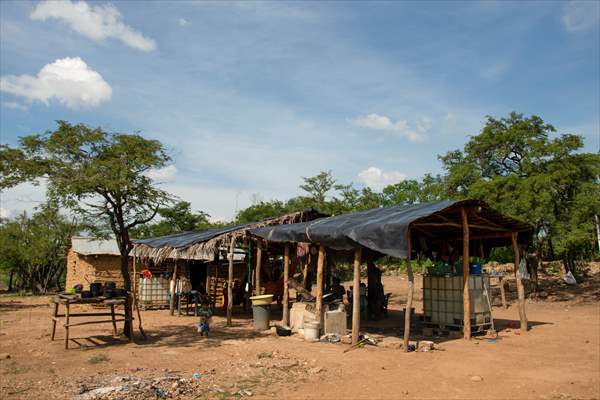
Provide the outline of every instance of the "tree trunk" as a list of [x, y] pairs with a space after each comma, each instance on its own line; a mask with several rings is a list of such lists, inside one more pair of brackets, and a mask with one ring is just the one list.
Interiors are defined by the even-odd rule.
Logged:
[[57, 274], [56, 277], [56, 286], [58, 291], [60, 292], [62, 291], [62, 287], [61, 278], [63, 272], [63, 268], [61, 268]]
[[598, 246], [596, 255], [597, 254], [600, 255], [600, 219], [598, 215], [595, 215], [596, 234], [597, 246]]
[[12, 292], [13, 290], [13, 283], [14, 271], [12, 270], [10, 271], [8, 287], [8, 292]]
[[552, 239], [550, 238], [548, 239], [549, 253], [549, 257], [551, 261], [553, 261], [555, 260], [554, 247], [553, 249]]
[[[127, 292], [131, 292], [131, 282], [129, 270], [128, 243], [122, 243], [120, 250], [121, 254], [120, 258], [121, 264], [121, 273], [123, 278], [124, 284], [124, 288]], [[124, 334], [130, 339], [132, 339], [132, 307], [131, 300], [130, 296], [126, 296], [124, 307], [125, 320], [124, 323]]]

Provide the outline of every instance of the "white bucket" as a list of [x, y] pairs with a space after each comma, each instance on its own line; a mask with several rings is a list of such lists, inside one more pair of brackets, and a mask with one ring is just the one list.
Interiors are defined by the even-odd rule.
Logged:
[[320, 336], [319, 337], [320, 324], [317, 322], [310, 321], [312, 322], [305, 321], [303, 325], [304, 331], [304, 339], [307, 341], [313, 342], [314, 341], [318, 341]]

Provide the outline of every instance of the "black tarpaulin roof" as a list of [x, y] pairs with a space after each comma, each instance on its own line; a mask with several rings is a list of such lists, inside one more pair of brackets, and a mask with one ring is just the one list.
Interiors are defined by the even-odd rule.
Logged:
[[250, 230], [250, 234], [274, 242], [307, 242], [319, 244], [337, 250], [349, 250], [359, 245], [383, 254], [398, 257], [406, 257], [408, 248], [408, 231], [412, 228], [412, 235], [420, 234], [428, 239], [462, 240], [461, 207], [468, 208], [470, 232], [473, 239], [488, 239], [499, 245], [510, 244], [509, 232], [524, 232], [531, 231], [531, 226], [495, 211], [482, 201], [476, 200], [465, 200], [461, 201], [446, 201], [380, 208], [354, 213], [319, 219], [314, 221], [287, 225], [264, 227]]

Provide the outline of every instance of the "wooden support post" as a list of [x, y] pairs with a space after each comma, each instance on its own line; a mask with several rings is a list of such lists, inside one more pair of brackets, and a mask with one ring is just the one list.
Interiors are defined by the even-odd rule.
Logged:
[[207, 297], [210, 299], [211, 295], [210, 286], [210, 267], [211, 263], [207, 262], [208, 263], [205, 263], [206, 272], [206, 276], [205, 289]]
[[290, 251], [290, 247], [288, 243], [285, 244], [283, 263], [284, 263], [283, 270], [283, 305], [282, 324], [289, 327], [289, 287], [288, 283], [289, 275]]
[[412, 304], [414, 289], [414, 277], [412, 269], [411, 258], [412, 247], [411, 232], [409, 228], [408, 234], [408, 238], [407, 255], [406, 259], [407, 267], [408, 287], [407, 300], [405, 309], [404, 322], [404, 329], [403, 346], [404, 352], [408, 352], [409, 341], [410, 337], [411, 318], [412, 310]]
[[502, 276], [498, 276], [498, 284], [499, 282], [501, 296], [502, 306], [504, 309], [508, 308], [507, 301], [506, 303], [505, 288], [505, 283]]
[[138, 326], [139, 330], [145, 340], [147, 338], [143, 329], [141, 315], [137, 299], [138, 294], [137, 287], [137, 282], [138, 280], [136, 268], [136, 261], [137, 257], [135, 255], [133, 258], [133, 279], [132, 283], [133, 291], [133, 304], [137, 314], [138, 320]]
[[309, 252], [306, 256], [306, 260], [303, 266], [302, 273], [302, 287], [306, 289], [308, 273], [311, 257], [310, 250], [310, 246], [309, 248]]
[[317, 282], [316, 305], [316, 312], [319, 319], [320, 328], [320, 332], [322, 332], [324, 327], [323, 326], [322, 303], [323, 295], [323, 279], [324, 265], [326, 253], [324, 245], [320, 245], [319, 248], [318, 258], [317, 265]]
[[353, 288], [352, 318], [352, 345], [356, 345], [358, 343], [360, 330], [360, 268], [362, 253], [362, 247], [355, 248], [354, 263]]
[[243, 304], [243, 308], [245, 312], [251, 311], [250, 302], [249, 297], [252, 296], [252, 292], [254, 283], [254, 275], [253, 277], [254, 270], [252, 261], [253, 251], [252, 240], [246, 240], [247, 249], [246, 253], [247, 269], [246, 282], [245, 286], [241, 289], [244, 294]]
[[117, 336], [117, 328], [115, 314], [114, 305], [111, 304], [110, 308], [111, 310], [111, 316], [113, 328], [113, 336]]
[[51, 339], [52, 341], [55, 339], [56, 325], [56, 320], [58, 313], [59, 304], [58, 302], [54, 302], [53, 305], [53, 309], [52, 330]]
[[262, 245], [259, 241], [257, 245], [256, 266], [256, 270], [255, 274], [256, 282], [256, 289], [255, 294], [257, 295], [261, 295], [261, 277], [262, 255]]
[[231, 326], [233, 302], [233, 292], [232, 288], [233, 282], [233, 268], [235, 245], [235, 238], [231, 239], [229, 254], [228, 275], [228, 281], [227, 294], [228, 298], [227, 309], [227, 326]]
[[521, 277], [518, 271], [520, 261], [520, 257], [519, 250], [517, 242], [517, 234], [516, 232], [511, 235], [512, 246], [514, 254], [515, 273], [517, 286], [518, 298], [518, 305], [520, 320], [520, 329], [522, 333], [527, 332], [528, 328], [528, 323], [525, 310], [525, 292]]
[[70, 311], [70, 307], [68, 302], [66, 302], [65, 307], [66, 308], [65, 315], [65, 349], [68, 349], [69, 339], [69, 327]]
[[470, 273], [469, 266], [469, 229], [467, 212], [463, 206], [461, 209], [462, 220], [463, 240], [463, 308], [464, 312], [463, 319], [463, 331], [465, 340], [471, 338], [470, 298], [469, 277]]
[[176, 260], [170, 284], [171, 294], [169, 308], [171, 317], [172, 316], [174, 315], [175, 305], [175, 300], [177, 288], [177, 278], [178, 260]]
[[220, 264], [220, 251], [218, 248], [217, 251], [215, 263], [215, 270], [213, 282], [213, 288], [212, 293], [213, 291], [212, 302], [212, 309], [216, 308], [217, 288], [219, 272]]

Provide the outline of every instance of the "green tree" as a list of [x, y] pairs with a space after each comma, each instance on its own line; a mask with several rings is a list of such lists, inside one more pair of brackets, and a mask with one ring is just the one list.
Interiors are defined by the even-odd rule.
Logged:
[[333, 215], [338, 215], [358, 210], [361, 204], [361, 191], [355, 188], [352, 184], [344, 185], [339, 184], [334, 187], [341, 197], [333, 197], [326, 207], [325, 211]]
[[30, 218], [25, 212], [13, 220], [7, 220], [0, 225], [0, 269], [9, 276], [9, 290], [13, 290], [13, 285], [21, 290], [29, 290], [34, 293], [45, 293], [50, 287], [56, 287], [60, 289], [66, 266], [66, 256], [69, 240], [79, 229], [77, 224], [60, 214], [58, 206], [54, 203], [48, 202], [41, 205]]
[[[598, 201], [598, 179], [600, 172], [600, 155], [579, 152], [583, 145], [581, 136], [566, 134], [551, 138], [557, 130], [537, 116], [525, 117], [514, 112], [505, 118], [488, 117], [484, 127], [479, 135], [471, 137], [462, 150], [451, 151], [440, 157], [446, 172], [443, 185], [447, 196], [455, 198], [481, 198], [500, 211], [530, 223], [534, 226], [537, 249], [546, 248], [552, 257], [555, 249], [563, 259], [574, 257], [575, 253], [569, 253], [569, 249], [590, 247], [590, 237], [593, 233], [593, 217], [599, 212]], [[588, 234], [579, 235], [576, 221], [587, 221], [582, 227]], [[590, 207], [580, 207], [575, 211], [574, 204], [585, 204]]]
[[192, 212], [190, 202], [179, 201], [170, 207], [163, 207], [159, 208], [158, 213], [160, 217], [160, 221], [155, 223], [147, 223], [133, 228], [130, 233], [132, 237], [139, 238], [144, 238], [162, 236], [180, 232], [196, 230], [206, 229], [212, 226], [209, 220], [210, 215], [202, 211]]
[[383, 190], [383, 201], [385, 205], [402, 205], [413, 204], [419, 202], [421, 185], [417, 180], [405, 180], [398, 183], [386, 186]]
[[304, 183], [299, 187], [303, 190], [308, 193], [308, 197], [312, 200], [312, 205], [310, 206], [323, 210], [327, 203], [327, 195], [335, 186], [336, 182], [332, 175], [331, 171], [324, 171], [313, 177], [302, 177]]
[[276, 200], [271, 201], [260, 201], [238, 212], [236, 216], [236, 223], [240, 224], [244, 223], [260, 221], [268, 218], [277, 217], [284, 214], [288, 211], [286, 206], [282, 201]]
[[[147, 175], [151, 169], [164, 167], [170, 159], [160, 141], [146, 139], [136, 134], [108, 133], [99, 128], [91, 128], [81, 124], [74, 124], [59, 120], [56, 130], [42, 134], [22, 137], [18, 150], [3, 146], [0, 150], [0, 188], [8, 187], [20, 182], [45, 178], [48, 183], [48, 195], [76, 212], [93, 231], [109, 231], [115, 235], [121, 255], [121, 270], [126, 290], [131, 290], [128, 263], [128, 254], [130, 250], [130, 230], [153, 219], [160, 208], [171, 203], [172, 199], [170, 195], [157, 187]], [[130, 334], [131, 304], [127, 301], [125, 309], [125, 334]]]

